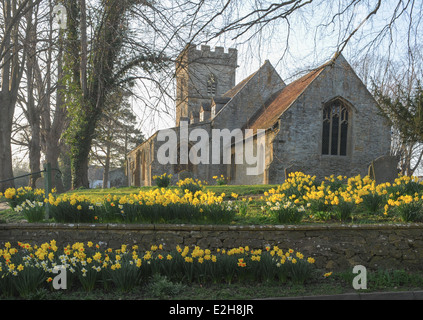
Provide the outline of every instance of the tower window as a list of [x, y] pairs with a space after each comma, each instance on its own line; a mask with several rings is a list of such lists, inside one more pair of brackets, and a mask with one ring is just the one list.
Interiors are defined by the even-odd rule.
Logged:
[[324, 155], [347, 156], [348, 127], [349, 123], [349, 114], [347, 106], [341, 100], [336, 100], [324, 108], [323, 113], [323, 123], [322, 146], [322, 154]]
[[217, 91], [217, 79], [215, 75], [214, 74], [210, 74], [207, 83], [207, 92], [209, 96], [215, 96]]

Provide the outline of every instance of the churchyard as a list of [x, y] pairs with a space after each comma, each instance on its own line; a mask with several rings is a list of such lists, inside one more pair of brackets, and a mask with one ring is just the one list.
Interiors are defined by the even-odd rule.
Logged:
[[[420, 262], [423, 254], [420, 223], [423, 219], [423, 184], [415, 178], [399, 177], [391, 183], [378, 183], [369, 177], [330, 176], [321, 181], [300, 172], [293, 172], [279, 185], [237, 186], [229, 185], [224, 177], [214, 177], [216, 181], [212, 186], [190, 178], [180, 181], [175, 185], [169, 185], [165, 174], [156, 178], [157, 187], [102, 189], [82, 189], [62, 194], [51, 193], [46, 198], [44, 190], [25, 188], [7, 190], [1, 197], [2, 205], [10, 208], [0, 212], [0, 290], [3, 298], [63, 298], [68, 294], [81, 294], [89, 300], [96, 291], [107, 300], [109, 292], [118, 292], [129, 299], [144, 298], [177, 298], [196, 299], [192, 295], [201, 297], [206, 289], [230, 291], [223, 298], [228, 296], [245, 298], [248, 290], [258, 296], [289, 296], [302, 294], [352, 292], [353, 266], [363, 265], [368, 268], [368, 289], [419, 288], [423, 283]], [[60, 266], [65, 266], [65, 276], [61, 274]], [[67, 291], [59, 287], [65, 283]]]

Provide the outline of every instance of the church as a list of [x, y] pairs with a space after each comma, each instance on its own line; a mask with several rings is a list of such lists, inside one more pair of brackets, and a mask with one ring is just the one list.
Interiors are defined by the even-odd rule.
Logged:
[[[391, 126], [381, 114], [376, 101], [342, 54], [287, 85], [268, 60], [255, 72], [236, 84], [236, 70], [238, 66], [237, 50], [217, 47], [213, 50], [208, 46], [188, 45], [176, 60], [176, 120], [175, 127], [158, 131], [142, 144], [130, 152], [127, 157], [127, 170], [129, 186], [154, 186], [153, 177], [171, 173], [174, 179], [189, 176], [212, 184], [214, 177], [224, 175], [230, 184], [282, 184], [288, 172], [300, 171], [322, 179], [333, 174], [345, 176], [367, 175], [369, 166], [374, 160], [390, 154], [391, 144]], [[229, 141], [226, 145], [214, 144], [215, 132], [220, 132], [218, 139]], [[256, 163], [247, 158], [247, 153], [255, 155]], [[214, 155], [210, 150], [210, 145], [219, 146]], [[202, 137], [202, 144], [198, 143], [190, 136]], [[248, 169], [256, 168], [253, 174], [247, 174]], [[161, 161], [166, 157], [175, 161]], [[240, 150], [246, 152], [239, 157]], [[247, 144], [251, 150], [247, 152]]]

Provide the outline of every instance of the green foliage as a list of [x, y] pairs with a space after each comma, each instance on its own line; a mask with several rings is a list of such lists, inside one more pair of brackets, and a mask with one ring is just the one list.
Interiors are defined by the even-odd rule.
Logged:
[[341, 199], [338, 205], [333, 208], [336, 217], [341, 221], [349, 221], [352, 219], [352, 215], [355, 209], [355, 205], [353, 202], [345, 201]]
[[43, 269], [36, 267], [32, 265], [25, 265], [22, 271], [18, 272], [16, 276], [13, 277], [13, 285], [15, 286], [16, 290], [21, 297], [26, 298], [30, 297], [33, 294], [39, 289], [45, 280], [45, 273]]
[[395, 128], [399, 130], [402, 140], [409, 142], [419, 142], [423, 141], [423, 89], [420, 83], [418, 83], [415, 89], [411, 92], [406, 88], [401, 85], [398, 85], [394, 96], [389, 96], [383, 93], [377, 88], [375, 90], [375, 95], [379, 102], [382, 110], [386, 116], [391, 122]]
[[386, 202], [386, 197], [383, 195], [379, 194], [376, 192], [372, 192], [370, 193], [362, 196], [363, 201], [362, 204], [365, 209], [372, 214], [376, 214], [383, 206]]
[[280, 203], [278, 202], [273, 204], [272, 203], [268, 203], [267, 207], [263, 209], [271, 214], [279, 224], [296, 224], [300, 223], [303, 219], [305, 215], [305, 208], [296, 206], [293, 202]]
[[395, 208], [395, 213], [405, 222], [423, 222], [423, 202], [421, 201], [415, 201], [408, 203], [404, 203], [399, 206]]
[[404, 287], [404, 286], [409, 287], [420, 288], [423, 284], [423, 277], [419, 274], [412, 273], [404, 270], [381, 270], [369, 272], [368, 277], [368, 286], [376, 289], [381, 288], [393, 288], [393, 287], [397, 288]]
[[35, 223], [43, 221], [45, 217], [45, 206], [44, 202], [32, 201], [34, 202], [32, 202], [28, 200], [27, 201], [18, 206], [14, 209], [17, 213], [18, 212], [22, 213], [26, 220], [30, 223]]
[[79, 201], [76, 206], [69, 202], [63, 201], [55, 205], [50, 206], [50, 217], [54, 219], [56, 222], [63, 223], [91, 223], [96, 221], [100, 211], [98, 207], [94, 205], [90, 202], [85, 200]]
[[182, 292], [186, 289], [186, 285], [179, 282], [175, 283], [171, 281], [165, 276], [158, 274], [154, 274], [151, 279], [149, 285], [148, 283], [147, 289], [152, 297], [160, 299], [166, 299], [178, 296]]

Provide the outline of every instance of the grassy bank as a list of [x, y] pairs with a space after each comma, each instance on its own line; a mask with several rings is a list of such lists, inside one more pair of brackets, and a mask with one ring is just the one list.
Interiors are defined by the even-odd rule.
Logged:
[[[52, 291], [40, 289], [27, 299], [38, 300], [154, 300], [158, 299], [165, 300], [233, 300], [266, 299], [272, 298], [332, 295], [351, 293], [358, 293], [352, 286], [352, 273], [347, 271], [342, 273], [334, 273], [326, 279], [322, 278], [303, 285], [271, 283], [239, 283], [229, 285], [225, 284], [194, 284], [187, 285], [180, 282], [173, 282], [164, 277], [155, 277], [143, 286], [126, 293], [122, 293], [112, 290], [96, 289], [91, 292], [85, 292], [81, 290]], [[359, 290], [359, 293], [413, 291], [421, 291], [423, 286], [423, 274], [406, 272], [401, 270], [389, 271], [380, 270], [368, 273], [368, 290]], [[8, 300], [22, 299], [14, 297]]]

